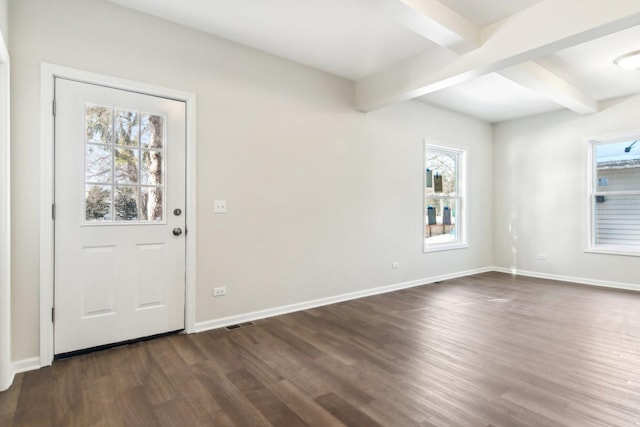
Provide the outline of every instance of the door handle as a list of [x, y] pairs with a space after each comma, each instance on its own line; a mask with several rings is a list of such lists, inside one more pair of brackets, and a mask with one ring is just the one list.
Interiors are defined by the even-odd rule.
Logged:
[[174, 236], [180, 236], [182, 233], [182, 229], [180, 228], [174, 228], [173, 231], [172, 230]]

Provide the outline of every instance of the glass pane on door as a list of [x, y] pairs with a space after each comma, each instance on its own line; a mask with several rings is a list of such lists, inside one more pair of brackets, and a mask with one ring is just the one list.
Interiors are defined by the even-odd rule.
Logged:
[[111, 224], [127, 222], [163, 222], [165, 209], [164, 191], [165, 161], [165, 133], [163, 116], [104, 105], [85, 104], [85, 156], [84, 215], [86, 223], [97, 224]]

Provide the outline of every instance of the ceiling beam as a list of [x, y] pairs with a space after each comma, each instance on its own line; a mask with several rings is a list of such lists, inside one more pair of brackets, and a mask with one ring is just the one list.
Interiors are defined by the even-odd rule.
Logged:
[[[436, 0], [359, 0], [390, 17], [404, 27], [445, 48], [461, 54], [473, 48], [479, 47], [479, 38], [480, 30], [474, 24], [447, 8]], [[598, 102], [570, 83], [532, 61], [511, 67], [498, 73], [522, 86], [527, 88], [564, 107], [581, 114], [593, 113], [598, 111]]]
[[445, 6], [437, 0], [360, 0], [360, 2], [380, 12], [384, 15], [393, 19], [404, 27], [441, 46], [452, 50], [456, 52], [461, 53], [477, 48], [480, 44], [480, 30], [472, 23]]
[[[601, 0], [546, 0], [482, 30], [481, 37], [484, 42], [479, 48], [464, 54], [450, 61], [444, 61], [444, 54], [434, 61], [430, 60], [430, 52], [424, 53], [356, 82], [356, 108], [365, 112], [375, 110], [394, 103], [414, 98], [452, 86], [492, 72], [497, 72], [542, 56], [640, 24], [640, 2], [636, 0], [609, 0], [604, 8]], [[526, 85], [531, 84], [556, 100], [563, 100], [565, 106], [578, 104], [578, 108], [589, 108], [595, 103], [568, 83], [539, 66], [527, 65], [525, 69], [533, 72], [534, 76], [525, 78], [524, 71], [512, 72], [513, 77]], [[554, 88], [560, 93], [551, 93]], [[408, 0], [401, 0], [405, 6]], [[572, 101], [571, 96], [578, 97]]]
[[533, 91], [562, 106], [580, 114], [589, 114], [598, 112], [599, 106], [597, 101], [567, 81], [563, 79], [532, 60], [513, 67], [508, 68], [499, 72], [500, 75], [509, 79], [516, 83]]

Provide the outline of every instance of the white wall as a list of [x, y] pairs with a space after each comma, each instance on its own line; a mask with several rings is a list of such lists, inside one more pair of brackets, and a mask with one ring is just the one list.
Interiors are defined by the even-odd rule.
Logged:
[[[639, 268], [640, 258], [636, 257], [585, 253], [588, 215], [584, 204], [587, 187], [587, 144], [583, 138], [599, 135], [619, 133], [640, 128], [637, 112], [640, 108], [640, 96], [605, 102], [601, 112], [583, 117], [567, 111], [546, 114], [496, 125], [494, 131], [494, 262], [500, 267], [600, 281], [640, 284]], [[538, 261], [537, 254], [547, 254], [548, 261]]]
[[[98, 0], [14, 0], [11, 5], [11, 33], [13, 88], [12, 98], [14, 223], [13, 262], [13, 337], [13, 360], [38, 356], [38, 277], [39, 132], [39, 68], [43, 61], [196, 93], [197, 97], [198, 190], [197, 321], [201, 322], [242, 313], [491, 265], [491, 237], [492, 129], [488, 124], [413, 101], [366, 115], [352, 109], [354, 83]], [[469, 201], [469, 249], [440, 253], [422, 254], [422, 141], [424, 137], [469, 147], [471, 197]], [[213, 199], [227, 199], [229, 214], [213, 216]], [[228, 296], [212, 299], [211, 288], [226, 284]], [[392, 271], [390, 262], [399, 261], [402, 268]]]
[[9, 27], [9, 0], [0, 0], [0, 31], [2, 34], [6, 43], [8, 43]]

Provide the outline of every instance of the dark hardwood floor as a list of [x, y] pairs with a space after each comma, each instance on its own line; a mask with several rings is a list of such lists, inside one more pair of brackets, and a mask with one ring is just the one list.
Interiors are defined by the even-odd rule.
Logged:
[[640, 294], [494, 273], [488, 273], [357, 300], [258, 321], [252, 326], [229, 331], [225, 329], [190, 335], [176, 335], [58, 361], [50, 367], [18, 375], [11, 389], [0, 394], [0, 426], [368, 426], [640, 426]]

